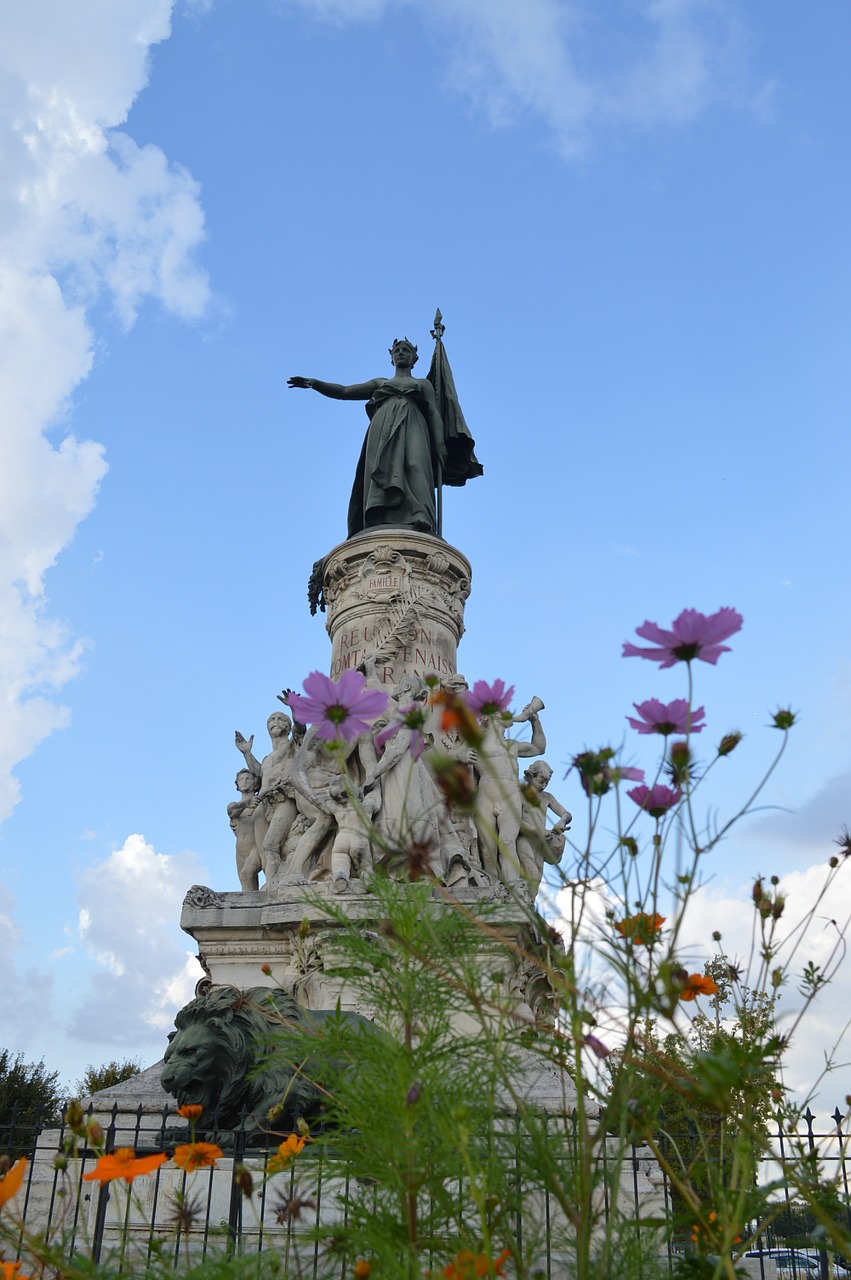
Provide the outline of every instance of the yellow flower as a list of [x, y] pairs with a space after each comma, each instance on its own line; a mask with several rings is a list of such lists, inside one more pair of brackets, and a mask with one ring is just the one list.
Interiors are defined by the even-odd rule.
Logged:
[[270, 1157], [267, 1167], [267, 1173], [272, 1174], [280, 1173], [285, 1170], [296, 1156], [302, 1151], [306, 1142], [305, 1138], [293, 1133], [283, 1142], [279, 1145], [276, 1152]]
[[187, 1172], [204, 1167], [212, 1167], [223, 1154], [222, 1150], [218, 1145], [204, 1142], [195, 1142], [177, 1146], [174, 1152], [173, 1158], [176, 1164]]
[[137, 1158], [133, 1148], [123, 1147], [99, 1158], [94, 1169], [83, 1176], [83, 1180], [105, 1182], [120, 1178], [130, 1183], [138, 1176], [149, 1173], [159, 1168], [168, 1157], [163, 1153]]
[[27, 1167], [27, 1162], [25, 1158], [19, 1158], [0, 1181], [0, 1208], [17, 1193], [22, 1183]]
[[177, 1114], [181, 1117], [190, 1121], [198, 1120], [201, 1116], [203, 1111], [203, 1106], [200, 1104], [185, 1104], [177, 1108]]

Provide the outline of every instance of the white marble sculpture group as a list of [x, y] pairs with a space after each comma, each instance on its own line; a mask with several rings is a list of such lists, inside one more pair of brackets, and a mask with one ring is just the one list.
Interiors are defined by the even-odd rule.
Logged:
[[[364, 877], [379, 860], [386, 866], [407, 862], [409, 872], [427, 872], [449, 887], [526, 884], [534, 896], [541, 882], [544, 862], [559, 863], [571, 815], [547, 789], [553, 772], [545, 761], [536, 759], [519, 782], [518, 759], [542, 756], [547, 744], [538, 713], [544, 706], [537, 697], [512, 720], [498, 714], [481, 719], [479, 745], [472, 748], [456, 728], [442, 728], [439, 704], [430, 710], [425, 728], [426, 749], [417, 757], [410, 749], [414, 730], [403, 725], [381, 746], [375, 740], [400, 707], [428, 700], [431, 691], [419, 676], [405, 673], [393, 688], [386, 713], [369, 732], [344, 745], [342, 757], [329, 751], [313, 729], [306, 731], [282, 711], [274, 712], [266, 723], [272, 747], [260, 762], [253, 753], [253, 741], [237, 731], [234, 740], [246, 763], [235, 778], [240, 798], [227, 807], [235, 837], [237, 870], [242, 891], [258, 891], [261, 870], [267, 887], [277, 889], [306, 882], [331, 881], [334, 893], [346, 893], [352, 879]], [[438, 788], [435, 773], [445, 772], [447, 760], [460, 763], [468, 794], [455, 798]], [[463, 676], [451, 675], [441, 687], [451, 696], [462, 696], [468, 686]], [[532, 728], [529, 741], [506, 736], [509, 727], [527, 722]], [[546, 825], [549, 811], [558, 819], [551, 829]]]

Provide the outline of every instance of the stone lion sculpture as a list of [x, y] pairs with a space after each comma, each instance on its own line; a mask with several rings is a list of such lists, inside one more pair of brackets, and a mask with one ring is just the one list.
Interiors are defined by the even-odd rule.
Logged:
[[[204, 1108], [195, 1130], [215, 1130], [221, 1144], [221, 1131], [243, 1127], [247, 1136], [255, 1135], [270, 1128], [294, 1127], [299, 1117], [308, 1118], [321, 1108], [322, 1090], [350, 1063], [304, 1052], [304, 1037], [291, 1056], [287, 1051], [287, 1033], [318, 1031], [330, 1018], [340, 1021], [355, 1034], [382, 1034], [374, 1024], [360, 1015], [332, 1010], [307, 1011], [285, 992], [264, 986], [241, 990], [231, 986], [215, 987], [188, 1003], [176, 1016], [161, 1075], [162, 1088], [176, 1097], [178, 1105], [199, 1104]], [[269, 1123], [268, 1112], [276, 1108], [274, 1123]]]

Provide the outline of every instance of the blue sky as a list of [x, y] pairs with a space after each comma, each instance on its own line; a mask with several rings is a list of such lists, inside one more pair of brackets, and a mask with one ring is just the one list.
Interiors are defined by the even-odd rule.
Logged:
[[[632, 701], [682, 696], [681, 675], [618, 656], [639, 622], [732, 604], [746, 619], [729, 655], [699, 673], [710, 744], [734, 726], [747, 736], [707, 801], [724, 816], [741, 802], [776, 746], [768, 712], [790, 703], [802, 716], [765, 799], [781, 810], [752, 818], [714, 854], [694, 956], [760, 872], [792, 876], [799, 906], [851, 810], [851, 671], [847, 517], [851, 264], [847, 54], [851, 14], [834, 0], [812, 15], [789, 1], [759, 7], [730, 0], [634, 0], [585, 6], [569, 0], [434, 0], [429, 5], [360, 0], [168, 0], [37, 1], [1, 17], [0, 380], [7, 417], [0, 472], [0, 816], [0, 1041], [76, 1078], [87, 1063], [124, 1055], [159, 1058], [173, 1013], [193, 990], [192, 943], [176, 927], [182, 895], [191, 882], [237, 887], [226, 809], [238, 763], [232, 731], [263, 734], [277, 691], [327, 663], [330, 645], [304, 594], [311, 563], [344, 537], [347, 497], [365, 422], [362, 409], [285, 389], [290, 373], [350, 382], [386, 373], [390, 340], [407, 333], [427, 356], [435, 306], [445, 313], [447, 350], [486, 476], [446, 496], [444, 534], [471, 559], [475, 576], [458, 666], [471, 678], [503, 676], [546, 702], [547, 757], [561, 777], [574, 751], [624, 739], [631, 762], [650, 764], [646, 743], [625, 735]], [[824, 995], [791, 1083], [806, 1084], [851, 995], [848, 977]], [[556, 792], [579, 815], [582, 805], [572, 776]], [[838, 919], [851, 907], [848, 887], [830, 904]]]

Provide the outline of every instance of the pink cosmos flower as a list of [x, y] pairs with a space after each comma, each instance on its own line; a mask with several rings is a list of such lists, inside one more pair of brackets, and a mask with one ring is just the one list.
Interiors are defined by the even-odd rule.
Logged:
[[643, 782], [645, 777], [645, 771], [639, 768], [624, 766], [617, 766], [612, 772], [612, 780], [617, 783], [623, 780], [632, 781]]
[[471, 710], [480, 716], [491, 716], [507, 711], [511, 700], [514, 694], [514, 686], [506, 687], [502, 679], [498, 678], [491, 685], [481, 680], [475, 682], [472, 690], [467, 695], [466, 701]]
[[337, 682], [317, 670], [303, 681], [306, 696], [290, 693], [285, 700], [301, 724], [314, 724], [317, 736], [330, 741], [342, 739], [350, 741], [370, 729], [370, 722], [386, 710], [388, 698], [383, 691], [366, 689], [366, 679], [362, 673], [354, 670], [346, 670]]
[[657, 819], [661, 817], [681, 800], [681, 791], [669, 788], [662, 784], [657, 784], [650, 789], [645, 785], [638, 786], [628, 791], [627, 795], [641, 808]]
[[661, 703], [658, 699], [652, 698], [640, 704], [633, 704], [641, 719], [627, 717], [631, 726], [641, 734], [659, 733], [666, 736], [672, 733], [700, 732], [704, 726], [705, 707], [701, 707], [692, 711], [690, 717], [688, 703], [686, 699], [676, 699], [667, 704]]
[[414, 761], [419, 760], [427, 745], [424, 730], [428, 713], [422, 702], [413, 702], [398, 710], [397, 717], [390, 721], [375, 737], [376, 746], [384, 746], [401, 728], [406, 727], [411, 731], [409, 750]]
[[657, 648], [644, 648], [625, 642], [623, 648], [623, 656], [638, 656], [661, 663], [660, 668], [672, 667], [677, 661], [691, 662], [695, 657], [715, 665], [721, 653], [729, 650], [729, 646], [719, 643], [741, 629], [743, 618], [735, 609], [724, 607], [708, 617], [693, 609], [686, 609], [674, 620], [671, 630], [666, 630], [647, 620], [635, 630], [639, 636], [652, 642]]

